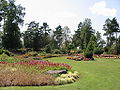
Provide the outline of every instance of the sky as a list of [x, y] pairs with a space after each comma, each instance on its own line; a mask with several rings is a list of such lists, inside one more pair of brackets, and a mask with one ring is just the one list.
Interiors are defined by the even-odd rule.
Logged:
[[35, 21], [40, 23], [41, 26], [43, 22], [47, 22], [47, 23], [51, 29], [54, 29], [59, 25], [63, 26], [61, 27], [68, 26], [73, 34], [75, 30], [76, 30], [79, 23], [79, 22], [83, 22], [85, 19], [86, 18], [90, 18], [91, 20], [93, 29], [97, 30], [95, 31], [99, 31], [103, 34], [104, 33], [102, 29], [106, 19], [108, 18], [113, 19], [111, 18], [116, 17], [119, 23], [120, 23], [120, 0], [16, 0], [16, 4], [20, 4], [27, 9], [25, 9], [26, 14], [24, 18], [25, 22], [24, 20], [24, 26], [22, 27], [22, 31], [25, 31], [27, 28], [27, 26], [25, 26], [26, 23], [30, 23], [31, 21]]

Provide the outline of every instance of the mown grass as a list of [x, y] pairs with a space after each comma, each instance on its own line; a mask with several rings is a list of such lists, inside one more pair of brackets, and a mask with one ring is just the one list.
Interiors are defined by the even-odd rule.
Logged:
[[80, 79], [76, 82], [72, 84], [68, 84], [59, 86], [44, 86], [34, 87], [36, 86], [32, 87], [33, 86], [29, 87], [0, 87], [0, 90], [120, 90], [120, 60], [118, 59], [95, 59], [95, 61], [86, 61], [78, 62], [80, 61], [67, 60], [66, 57], [54, 57], [56, 58], [52, 58], [46, 59], [53, 62], [58, 62], [70, 64], [73, 68], [73, 70], [75, 70], [79, 72], [80, 74]]

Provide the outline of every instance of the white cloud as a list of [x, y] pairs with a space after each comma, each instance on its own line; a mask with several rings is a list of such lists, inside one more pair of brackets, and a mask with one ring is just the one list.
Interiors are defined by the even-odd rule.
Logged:
[[106, 2], [105, 1], [101, 1], [94, 4], [94, 5], [89, 8], [92, 13], [95, 14], [106, 16], [112, 16], [110, 17], [116, 16], [116, 14], [117, 10], [114, 8], [107, 8], [106, 6]]

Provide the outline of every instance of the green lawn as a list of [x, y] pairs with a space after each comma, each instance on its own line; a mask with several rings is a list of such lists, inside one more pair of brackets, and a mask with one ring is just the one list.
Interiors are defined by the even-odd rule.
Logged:
[[36, 86], [32, 87], [33, 86], [29, 87], [0, 87], [0, 90], [120, 90], [120, 60], [118, 59], [95, 59], [95, 61], [86, 61], [78, 62], [80, 61], [67, 60], [66, 57], [59, 57], [54, 58], [46, 59], [53, 62], [60, 62], [70, 64], [73, 68], [73, 70], [77, 70], [80, 74], [80, 79], [76, 82], [72, 84], [63, 85], [59, 86], [46, 86], [34, 87]]

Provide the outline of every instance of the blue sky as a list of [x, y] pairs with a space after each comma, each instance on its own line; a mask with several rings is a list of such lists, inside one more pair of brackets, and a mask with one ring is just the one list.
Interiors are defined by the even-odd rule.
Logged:
[[[96, 30], [101, 32], [102, 34], [103, 32], [102, 28], [104, 23], [107, 18], [111, 18], [116, 17], [119, 23], [120, 21], [120, 8], [119, 3], [120, 5], [120, 0], [17, 0], [17, 4], [20, 4], [27, 9], [24, 11], [26, 12], [25, 19], [24, 17], [25, 21], [24, 23], [28, 23], [35, 20], [36, 22], [40, 22], [40, 24], [41, 26], [43, 22], [47, 22], [51, 29], [52, 29], [56, 28], [59, 24], [63, 26], [61, 27], [67, 26], [71, 29], [72, 33], [77, 29], [77, 26], [79, 22], [83, 22], [85, 19], [86, 18], [90, 18], [92, 21], [92, 27]], [[26, 30], [27, 27], [25, 26], [23, 26], [22, 30]]]

